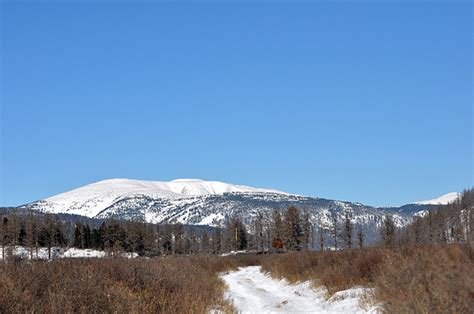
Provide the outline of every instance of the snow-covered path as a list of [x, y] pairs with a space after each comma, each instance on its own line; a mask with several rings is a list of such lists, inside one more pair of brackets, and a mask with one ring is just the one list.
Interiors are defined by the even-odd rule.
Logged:
[[220, 275], [228, 287], [225, 297], [233, 302], [234, 307], [240, 312], [260, 313], [279, 312], [300, 313], [304, 312], [311, 313], [364, 313], [367, 312], [359, 307], [358, 296], [364, 293], [366, 289], [358, 288], [342, 291], [337, 293], [328, 300], [324, 299], [324, 290], [314, 290], [309, 282], [292, 285], [284, 280], [276, 280], [261, 272], [260, 266], [242, 267], [237, 271], [227, 273]]

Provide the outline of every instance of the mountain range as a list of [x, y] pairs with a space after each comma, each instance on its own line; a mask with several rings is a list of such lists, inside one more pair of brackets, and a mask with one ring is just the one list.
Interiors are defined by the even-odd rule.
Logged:
[[47, 213], [64, 213], [102, 219], [110, 218], [123, 219], [132, 219], [152, 223], [180, 223], [192, 225], [223, 226], [229, 217], [239, 216], [250, 229], [255, 219], [265, 220], [265, 217], [271, 217], [271, 212], [276, 209], [282, 211], [292, 205], [309, 212], [311, 223], [329, 229], [335, 216], [340, 222], [348, 212], [356, 228], [362, 228], [370, 238], [375, 235], [385, 216], [390, 215], [397, 226], [401, 227], [411, 222], [414, 216], [440, 204], [449, 202], [458, 197], [458, 193], [450, 193], [440, 198], [429, 201], [416, 202], [399, 207], [379, 208], [351, 202], [296, 195], [272, 189], [255, 188], [247, 186], [230, 184], [216, 181], [206, 181], [195, 179], [180, 179], [167, 182], [123, 179], [110, 179], [91, 184], [19, 207], [19, 208]]

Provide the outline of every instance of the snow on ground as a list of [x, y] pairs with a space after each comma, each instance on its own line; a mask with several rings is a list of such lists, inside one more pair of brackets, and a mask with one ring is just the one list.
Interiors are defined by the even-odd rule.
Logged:
[[227, 285], [228, 289], [225, 295], [226, 299], [231, 300], [238, 312], [257, 313], [287, 312], [292, 313], [360, 313], [375, 312], [375, 308], [367, 311], [362, 308], [359, 304], [359, 298], [369, 291], [365, 288], [355, 288], [338, 292], [327, 301], [325, 297], [326, 293], [323, 289], [315, 290], [309, 281], [297, 284], [290, 284], [285, 280], [275, 280], [268, 275], [261, 272], [260, 266], [252, 266], [248, 267], [242, 267], [237, 271], [221, 274], [221, 277]]
[[93, 257], [100, 258], [106, 256], [106, 252], [89, 249], [83, 249], [71, 248], [67, 250], [66, 250], [63, 255], [62, 257], [69, 258], [74, 258]]
[[[90, 249], [67, 248], [51, 247], [51, 258], [55, 259], [60, 258], [100, 258], [107, 257], [107, 252]], [[30, 259], [31, 255], [30, 249], [21, 246], [17, 246], [13, 248], [13, 252], [14, 256], [24, 259]], [[48, 259], [48, 249], [43, 247], [42, 247], [37, 249], [38, 250], [33, 249], [33, 259]], [[122, 253], [121, 256], [128, 258], [134, 258], [138, 257], [138, 253]], [[5, 254], [8, 255], [8, 248], [5, 248]], [[1, 254], [1, 247], [0, 252]]]

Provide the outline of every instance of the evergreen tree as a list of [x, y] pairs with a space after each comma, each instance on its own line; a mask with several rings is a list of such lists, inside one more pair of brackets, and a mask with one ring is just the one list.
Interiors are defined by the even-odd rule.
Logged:
[[81, 249], [84, 248], [83, 226], [81, 222], [77, 222], [75, 225], [73, 235], [73, 240], [72, 245], [73, 247]]
[[350, 213], [346, 211], [345, 213], [344, 222], [344, 233], [343, 231], [344, 242], [347, 249], [351, 249], [352, 247], [352, 237], [353, 227], [350, 216]]
[[212, 249], [213, 254], [221, 254], [222, 252], [222, 232], [220, 227], [217, 227], [215, 233], [212, 234], [212, 243], [213, 251]]
[[92, 247], [92, 237], [90, 228], [88, 224], [87, 223], [84, 227], [83, 225], [83, 231], [82, 231], [84, 247], [88, 249]]
[[365, 236], [363, 230], [362, 225], [359, 229], [359, 230], [357, 234], [358, 243], [359, 249], [362, 249], [363, 248]]
[[22, 222], [21, 221], [20, 225], [17, 239], [18, 245], [23, 246], [25, 246], [27, 241], [27, 236], [26, 227], [24, 223]]

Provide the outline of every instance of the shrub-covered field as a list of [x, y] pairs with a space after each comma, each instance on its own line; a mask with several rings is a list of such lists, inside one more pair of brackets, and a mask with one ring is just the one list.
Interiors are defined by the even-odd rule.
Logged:
[[21, 312], [61, 313], [68, 312], [144, 312], [148, 313], [165, 312], [183, 313], [187, 312], [204, 313], [211, 306], [223, 309], [230, 309], [229, 305], [222, 298], [224, 287], [218, 276], [218, 272], [237, 267], [231, 258], [184, 256], [177, 257], [164, 257], [156, 259], [128, 259], [120, 258], [98, 259], [72, 259], [54, 260], [50, 262], [19, 262], [2, 264], [0, 268], [0, 312], [16, 313]]
[[275, 255], [270, 258], [262, 259], [262, 269], [277, 277], [284, 277], [293, 282], [298, 281], [312, 280], [315, 286], [325, 286], [330, 294], [359, 285], [367, 287], [375, 287], [372, 302], [381, 304], [388, 313], [472, 313], [474, 309], [474, 249], [470, 244], [458, 245], [451, 245], [418, 245], [399, 247], [389, 249], [373, 248], [364, 250], [313, 252], [299, 252]]
[[149, 259], [106, 258], [102, 259], [65, 259], [48, 261], [11, 261], [0, 264], [0, 312], [129, 312], [204, 313], [213, 308], [232, 313], [232, 307], [223, 297], [225, 286], [218, 276], [219, 272], [234, 270], [239, 266], [262, 265], [263, 270], [275, 277], [284, 277], [293, 282], [311, 280], [315, 286], [325, 286], [330, 294], [356, 286], [374, 287], [371, 303], [381, 304], [386, 311], [392, 313], [410, 312], [435, 313], [471, 313], [474, 308], [474, 249], [468, 245], [419, 245], [388, 249], [374, 248], [346, 251], [303, 252], [264, 255], [216, 256], [171, 256]]

